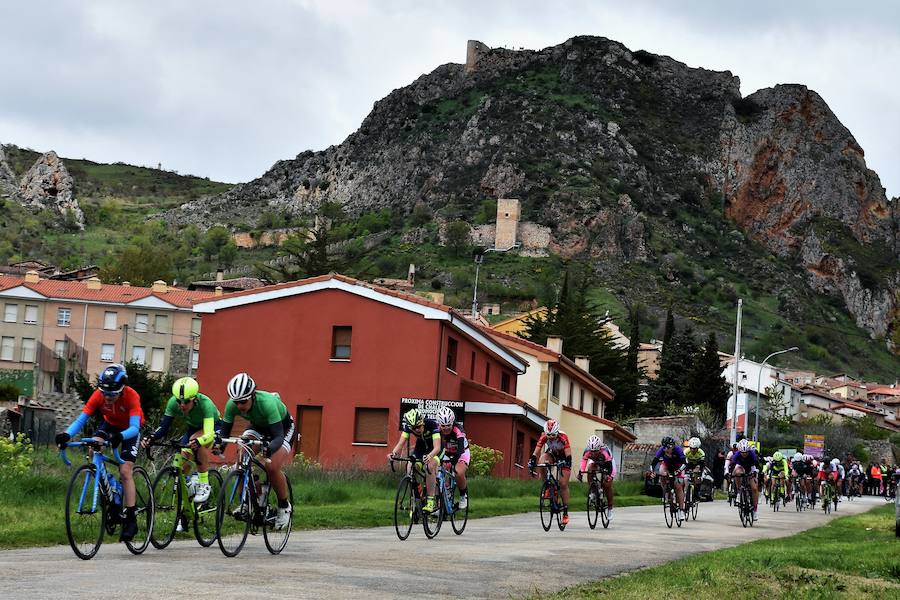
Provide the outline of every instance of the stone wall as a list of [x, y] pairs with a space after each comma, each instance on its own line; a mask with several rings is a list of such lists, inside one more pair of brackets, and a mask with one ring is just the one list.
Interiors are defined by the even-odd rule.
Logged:
[[517, 236], [521, 244], [520, 254], [527, 256], [547, 256], [547, 249], [551, 240], [551, 231], [549, 227], [544, 226], [529, 222], [524, 222], [519, 224]]
[[169, 373], [176, 375], [186, 375], [189, 371], [190, 350], [188, 346], [184, 344], [172, 344], [170, 352], [170, 360]]
[[280, 246], [291, 235], [296, 233], [301, 230], [294, 228], [283, 228], [279, 229], [268, 230], [261, 232], [259, 239], [255, 241], [249, 232], [239, 232], [232, 234], [232, 238], [236, 245], [241, 248], [245, 248], [264, 247], [276, 245]]
[[870, 461], [883, 461], [890, 464], [894, 463], [897, 459], [895, 456], [891, 442], [887, 440], [863, 440], [863, 445], [870, 455]]
[[635, 444], [654, 444], [658, 446], [664, 436], [670, 436], [679, 441], [689, 438], [693, 433], [705, 431], [705, 427], [696, 416], [689, 415], [651, 417], [637, 419], [634, 424], [634, 432], [637, 437]]

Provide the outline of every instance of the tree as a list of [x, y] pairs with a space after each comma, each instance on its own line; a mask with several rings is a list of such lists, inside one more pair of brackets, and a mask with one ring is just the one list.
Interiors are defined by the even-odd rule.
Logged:
[[211, 260], [214, 256], [218, 256], [221, 251], [231, 239], [231, 234], [224, 226], [218, 225], [207, 230], [201, 242], [200, 247], [206, 260]]
[[690, 377], [690, 384], [687, 402], [694, 405], [707, 404], [720, 417], [724, 418], [727, 411], [727, 403], [730, 396], [729, 386], [724, 377], [718, 352], [717, 340], [715, 334], [711, 332], [708, 336], [703, 348], [697, 354]]
[[671, 308], [670, 306], [667, 310], [665, 325], [663, 333], [663, 338], [662, 340], [664, 345], [668, 344], [675, 331], [674, 319]]
[[521, 336], [545, 346], [548, 336], [561, 336], [564, 340], [564, 351], [567, 356], [585, 355], [590, 361], [590, 373], [614, 390], [618, 398], [619, 391], [628, 389], [625, 373], [625, 352], [614, 345], [611, 333], [602, 325], [605, 321], [596, 308], [589, 305], [587, 298], [587, 291], [590, 281], [586, 274], [582, 274], [578, 282], [570, 284], [569, 268], [564, 273], [558, 300], [545, 315], [528, 316], [525, 320], [526, 330]]
[[446, 234], [446, 247], [457, 257], [467, 253], [470, 246], [470, 227], [463, 221], [455, 221], [447, 227]]
[[294, 235], [289, 236], [278, 250], [278, 258], [273, 264], [261, 264], [256, 266], [266, 278], [274, 282], [281, 282], [307, 278], [327, 274], [333, 271], [339, 271], [343, 265], [337, 257], [328, 256], [329, 230], [323, 225], [316, 229], [306, 230]]
[[683, 331], [675, 331], [672, 335], [670, 342], [663, 345], [660, 361], [660, 371], [657, 379], [650, 384], [648, 392], [648, 402], [645, 408], [648, 415], [653, 416], [659, 416], [665, 413], [673, 406], [677, 408], [691, 405], [693, 399], [690, 394], [691, 377], [697, 352], [697, 347], [692, 331], [689, 327]]
[[159, 280], [167, 281], [172, 279], [174, 273], [171, 254], [164, 244], [152, 244], [148, 239], [140, 237], [133, 240], [122, 252], [119, 256], [114, 258], [101, 269], [99, 277], [105, 281], [119, 283], [126, 281], [138, 286], [150, 286], [154, 281]]
[[[141, 399], [141, 406], [146, 422], [153, 423], [158, 422], [165, 404], [171, 395], [171, 388], [177, 378], [168, 373], [156, 374], [151, 373], [146, 365], [136, 362], [129, 361], [124, 364], [128, 377], [128, 385], [136, 391]], [[92, 381], [82, 372], [76, 371], [74, 375], [74, 387], [77, 394], [83, 403], [87, 401], [96, 388], [96, 380]]]

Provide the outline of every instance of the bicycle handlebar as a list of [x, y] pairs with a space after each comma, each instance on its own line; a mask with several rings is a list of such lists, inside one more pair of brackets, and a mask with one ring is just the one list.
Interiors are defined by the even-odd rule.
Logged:
[[[60, 457], [67, 466], [71, 466], [72, 464], [67, 455], [66, 448], [73, 447], [89, 447], [101, 452], [104, 447], [110, 446], [108, 441], [100, 441], [91, 438], [66, 442], [66, 447], [59, 450]], [[116, 462], [121, 465], [125, 462], [121, 457], [117, 448], [113, 448], [113, 455]]]

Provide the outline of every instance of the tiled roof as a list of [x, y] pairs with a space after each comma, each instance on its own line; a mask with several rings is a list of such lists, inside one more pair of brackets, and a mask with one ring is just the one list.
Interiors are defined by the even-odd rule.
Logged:
[[44, 296], [48, 299], [61, 300], [74, 300], [126, 304], [145, 298], [154, 297], [178, 307], [189, 308], [198, 302], [215, 298], [215, 292], [191, 291], [168, 287], [166, 292], [155, 292], [150, 288], [109, 284], [101, 284], [100, 289], [89, 289], [84, 281], [49, 280], [43, 279], [37, 282], [26, 282], [24, 278], [14, 277], [0, 277], [0, 291], [22, 286]]
[[896, 396], [900, 397], [900, 388], [894, 388], [887, 386], [880, 386], [878, 387], [868, 388], [867, 391], [868, 394], [876, 394], [881, 395]]

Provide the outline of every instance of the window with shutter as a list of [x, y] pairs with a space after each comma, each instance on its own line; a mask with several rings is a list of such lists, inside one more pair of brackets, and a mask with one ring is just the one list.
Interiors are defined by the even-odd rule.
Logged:
[[334, 326], [333, 329], [331, 358], [347, 360], [351, 359], [351, 349], [352, 327], [348, 326]]
[[356, 414], [354, 432], [354, 443], [367, 444], [380, 444], [387, 445], [388, 437], [388, 418], [389, 410], [385, 408], [365, 408], [357, 407]]

